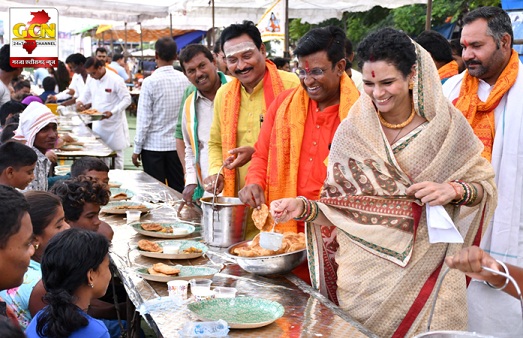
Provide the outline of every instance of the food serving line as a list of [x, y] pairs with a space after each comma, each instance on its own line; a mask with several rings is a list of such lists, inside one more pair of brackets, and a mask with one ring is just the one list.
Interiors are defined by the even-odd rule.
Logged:
[[57, 156], [60, 161], [73, 160], [86, 156], [111, 159], [110, 168], [114, 168], [116, 153], [99, 138], [87, 125], [93, 120], [99, 118], [98, 116], [95, 117], [77, 113], [74, 106], [59, 106], [58, 110], [59, 114], [58, 119], [59, 124], [58, 129], [59, 134], [68, 133], [76, 139], [76, 142], [70, 143], [55, 151]]
[[[146, 231], [138, 227], [137, 223], [128, 224], [124, 214], [110, 214], [103, 211], [115, 212], [104, 207], [101, 214], [103, 219], [112, 226], [114, 233], [112, 244], [111, 255], [130, 299], [159, 337], [180, 337], [179, 332], [186, 323], [199, 321], [203, 317], [217, 315], [216, 319], [236, 311], [244, 313], [238, 314], [238, 321], [234, 326], [243, 329], [231, 329], [228, 336], [257, 337], [322, 337], [340, 336], [361, 337], [375, 337], [375, 335], [348, 316], [335, 305], [292, 274], [263, 276], [246, 272], [228, 257], [226, 248], [207, 247], [203, 244], [198, 224], [185, 223], [181, 225], [193, 232], [175, 240], [184, 241], [184, 245], [203, 249], [200, 257], [189, 259], [166, 259], [152, 258], [156, 254], [150, 253], [146, 256], [136, 247], [139, 240], [148, 240], [162, 244], [163, 238], [153, 238], [143, 235]], [[121, 190], [127, 190], [132, 196], [131, 201], [150, 210], [141, 216], [140, 222], [159, 222], [180, 224], [177, 215], [175, 204], [180, 198], [180, 194], [141, 171], [111, 170], [110, 175], [111, 182], [122, 183]], [[173, 278], [150, 275], [147, 271], [153, 264], [161, 262], [181, 269], [178, 279], [207, 278], [212, 279], [212, 288], [221, 287], [233, 287], [237, 289], [236, 299], [213, 299], [196, 303], [192, 297], [180, 304], [169, 298], [165, 281]], [[274, 311], [274, 317], [266, 319], [262, 324], [255, 319], [267, 316], [267, 311]], [[235, 308], [247, 300], [251, 302], [247, 308]], [[279, 308], [283, 308], [283, 314], [277, 313]], [[179, 237], [173, 233], [171, 237]], [[165, 280], [161, 282], [153, 280]]]

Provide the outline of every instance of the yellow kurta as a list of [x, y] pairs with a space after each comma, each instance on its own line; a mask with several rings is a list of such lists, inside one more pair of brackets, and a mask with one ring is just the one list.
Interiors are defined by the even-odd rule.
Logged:
[[[266, 107], [262, 79], [250, 94], [241, 86], [241, 94], [240, 109], [238, 117], [237, 139], [237, 143], [236, 147], [249, 146], [253, 147], [257, 140], [260, 132], [262, 121], [261, 117], [265, 115]], [[219, 88], [214, 101], [213, 121], [211, 126], [210, 137], [208, 144], [209, 148], [209, 168], [208, 177], [217, 174], [223, 162], [220, 112], [222, 111], [224, 103], [224, 90], [232, 84], [229, 83]], [[297, 87], [300, 83], [298, 77], [293, 73], [278, 70], [282, 82], [285, 90]], [[236, 197], [239, 190], [244, 186], [247, 173], [250, 163], [248, 163], [242, 167], [238, 168], [236, 177], [237, 179], [235, 193]], [[251, 239], [259, 231], [254, 226], [249, 216], [248, 221], [246, 238]]]

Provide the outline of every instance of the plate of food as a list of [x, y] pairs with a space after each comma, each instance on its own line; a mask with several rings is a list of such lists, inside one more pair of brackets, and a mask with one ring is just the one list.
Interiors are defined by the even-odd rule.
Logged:
[[109, 187], [112, 188], [119, 188], [121, 187], [122, 183], [117, 181], [110, 181], [108, 184]]
[[79, 145], [70, 144], [66, 144], [59, 148], [62, 151], [80, 151], [84, 149], [84, 147]]
[[113, 201], [118, 201], [131, 199], [134, 195], [135, 194], [131, 191], [127, 189], [115, 188], [110, 188], [111, 195], [110, 200]]
[[171, 239], [178, 238], [182, 238], [187, 236], [195, 231], [195, 227], [189, 224], [178, 222], [173, 223], [171, 222], [136, 222], [129, 225], [136, 231], [136, 232], [150, 237], [161, 238], [167, 238]]
[[285, 309], [280, 303], [266, 299], [253, 297], [237, 297], [235, 298], [217, 298], [188, 304], [188, 309], [194, 313], [197, 317], [203, 321], [213, 321], [222, 319], [227, 322], [231, 329], [247, 329], [263, 327], [272, 323], [283, 316]]
[[72, 132], [73, 128], [72, 126], [68, 125], [59, 125], [57, 129], [58, 132]]
[[190, 280], [196, 278], [211, 278], [220, 271], [216, 268], [201, 266], [184, 266], [178, 265], [174, 266], [161, 263], [156, 263], [149, 267], [136, 268], [135, 270], [137, 274], [146, 280], [160, 282], [167, 282], [173, 280]]
[[155, 206], [149, 203], [143, 202], [121, 201], [113, 201], [102, 207], [100, 211], [110, 214], [125, 214], [129, 210], [137, 210], [143, 212], [149, 211], [155, 207]]
[[90, 116], [92, 120], [101, 120], [103, 116], [103, 113], [95, 109], [86, 109], [88, 110], [81, 111], [80, 114]]
[[138, 252], [142, 255], [147, 257], [163, 259], [191, 259], [200, 257], [208, 251], [208, 247], [202, 243], [190, 240], [178, 240], [152, 241], [143, 239], [137, 242], [137, 246]]

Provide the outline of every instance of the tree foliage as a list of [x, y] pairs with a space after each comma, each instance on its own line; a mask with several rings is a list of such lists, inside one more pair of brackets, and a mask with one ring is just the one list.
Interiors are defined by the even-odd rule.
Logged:
[[[395, 9], [388, 9], [377, 6], [366, 12], [345, 12], [341, 20], [333, 19], [326, 20], [316, 25], [312, 25], [308, 23], [302, 23], [300, 19], [293, 19], [289, 24], [289, 33], [291, 46], [302, 36], [312, 28], [333, 25], [339, 26], [345, 29], [348, 37], [356, 44], [360, 42], [368, 33], [383, 27], [392, 27], [403, 30], [408, 34], [413, 36], [418, 34], [425, 29], [426, 14], [427, 4], [417, 4], [400, 7]], [[433, 0], [431, 22], [432, 27], [436, 27], [448, 22], [453, 22], [458, 21], [469, 11], [482, 6], [500, 6], [500, 0]]]

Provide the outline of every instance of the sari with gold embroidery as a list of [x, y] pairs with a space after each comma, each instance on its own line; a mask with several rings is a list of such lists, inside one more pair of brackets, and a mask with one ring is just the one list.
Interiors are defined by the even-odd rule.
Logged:
[[[382, 129], [372, 101], [368, 95], [362, 95], [338, 129], [334, 138], [328, 162], [327, 176], [318, 206], [335, 227], [307, 224], [307, 239], [312, 285], [338, 304], [344, 311], [381, 337], [398, 337], [411, 336], [425, 330], [434, 289], [442, 271], [444, 258], [479, 240], [496, 204], [493, 170], [488, 162], [481, 157], [482, 145], [463, 116], [443, 95], [437, 70], [429, 54], [415, 43], [417, 56], [417, 73], [414, 80], [413, 97], [415, 112], [429, 121], [391, 147]], [[484, 195], [472, 222], [455, 224], [465, 240], [463, 244], [429, 244], [425, 207], [418, 201], [406, 195], [405, 190], [414, 183], [428, 181], [442, 183], [458, 179], [482, 184]], [[448, 275], [443, 283], [432, 325], [432, 329], [463, 330], [467, 325], [466, 280], [463, 274], [456, 272]], [[459, 207], [450, 204], [443, 206], [456, 223], [459, 216]]]

